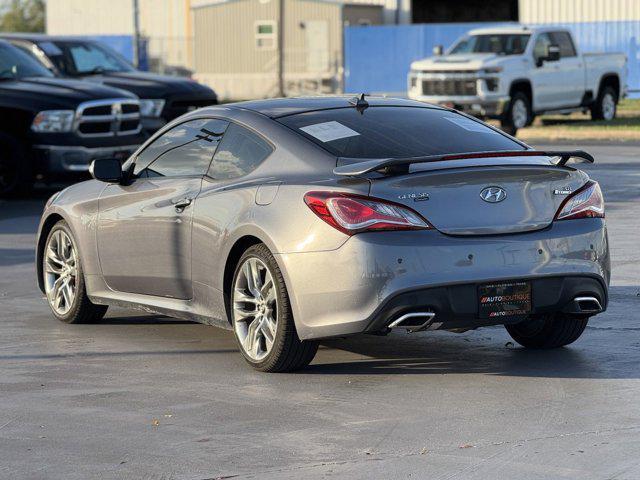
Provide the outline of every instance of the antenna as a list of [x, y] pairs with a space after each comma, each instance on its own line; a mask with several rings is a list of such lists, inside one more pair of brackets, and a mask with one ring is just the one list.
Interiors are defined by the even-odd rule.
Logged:
[[369, 103], [366, 101], [365, 96], [368, 94], [362, 93], [359, 96], [357, 95], [353, 97], [349, 100], [349, 103], [354, 106], [355, 106], [356, 110], [361, 114], [363, 114], [365, 110], [369, 107]]

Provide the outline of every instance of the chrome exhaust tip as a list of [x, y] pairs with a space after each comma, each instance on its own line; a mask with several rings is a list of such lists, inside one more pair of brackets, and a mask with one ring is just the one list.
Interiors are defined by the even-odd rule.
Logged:
[[590, 296], [585, 296], [583, 297], [578, 297], [574, 298], [574, 302], [579, 313], [597, 313], [603, 310], [601, 305], [599, 301], [596, 297]]
[[432, 323], [435, 318], [436, 314], [432, 312], [413, 312], [402, 315], [388, 325], [388, 327], [392, 329], [397, 328], [402, 328], [411, 333], [420, 331], [428, 328]]

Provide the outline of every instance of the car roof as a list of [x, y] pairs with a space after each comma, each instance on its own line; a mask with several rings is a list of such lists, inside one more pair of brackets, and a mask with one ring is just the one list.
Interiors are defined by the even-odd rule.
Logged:
[[515, 25], [505, 26], [487, 27], [470, 30], [467, 35], [497, 34], [521, 34], [532, 33], [539, 30], [540, 28], [514, 24]]
[[54, 41], [95, 41], [88, 36], [75, 36], [53, 35], [33, 33], [1, 33], [0, 38], [3, 38], [7, 40], [24, 40], [37, 43], [37, 42]]
[[[352, 94], [348, 95], [331, 95], [300, 97], [280, 98], [239, 102], [224, 105], [227, 107], [254, 111], [272, 118], [276, 118], [305, 112], [341, 108], [353, 107], [355, 102], [350, 103], [356, 96], [359, 97], [363, 94]], [[372, 106], [388, 106], [433, 108], [442, 109], [442, 107], [412, 100], [396, 98], [390, 98], [379, 96], [371, 96], [365, 95], [365, 100]]]

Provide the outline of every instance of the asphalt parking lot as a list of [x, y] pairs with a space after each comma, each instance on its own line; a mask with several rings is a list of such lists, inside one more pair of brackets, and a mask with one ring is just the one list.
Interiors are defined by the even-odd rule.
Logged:
[[585, 146], [596, 156], [598, 164], [585, 168], [602, 185], [605, 196], [613, 262], [610, 310], [593, 319], [582, 338], [569, 348], [535, 353], [513, 345], [504, 329], [495, 327], [458, 334], [443, 332], [354, 337], [324, 343], [311, 367], [297, 374], [260, 374], [245, 365], [230, 331], [112, 308], [103, 323], [92, 325], [64, 325], [54, 320], [36, 285], [33, 262], [34, 234], [46, 194], [35, 200], [0, 203], [0, 479], [155, 478], [201, 480], [219, 478], [353, 478], [506, 479], [511, 478], [640, 479], [640, 171], [639, 144]]

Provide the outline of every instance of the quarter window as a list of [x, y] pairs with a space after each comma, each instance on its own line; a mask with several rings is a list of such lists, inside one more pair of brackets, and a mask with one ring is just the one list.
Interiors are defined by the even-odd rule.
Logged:
[[229, 126], [214, 156], [208, 175], [215, 179], [221, 180], [234, 178], [246, 175], [257, 168], [269, 155], [274, 150], [269, 144], [256, 134], [244, 128], [232, 123]]
[[185, 176], [204, 175], [208, 169], [215, 151], [228, 125], [228, 122], [215, 119], [197, 119], [178, 125], [162, 135], [151, 144], [138, 156], [134, 173], [142, 177], [171, 176]]

